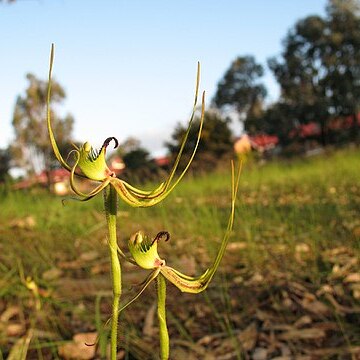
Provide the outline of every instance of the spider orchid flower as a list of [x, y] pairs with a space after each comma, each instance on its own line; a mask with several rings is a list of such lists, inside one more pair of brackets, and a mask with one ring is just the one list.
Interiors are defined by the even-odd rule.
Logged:
[[[118, 140], [114, 137], [110, 137], [105, 140], [99, 151], [95, 149], [86, 141], [80, 148], [75, 145], [73, 150], [69, 154], [73, 154], [75, 159], [75, 163], [70, 165], [63, 157], [60, 152], [52, 129], [50, 105], [51, 86], [51, 82], [54, 54], [54, 46], [52, 45], [50, 58], [49, 81], [47, 99], [47, 123], [51, 144], [55, 155], [61, 166], [70, 172], [70, 184], [73, 191], [78, 195], [80, 200], [85, 201], [90, 199], [95, 196], [109, 185], [113, 186], [120, 198], [133, 207], [147, 207], [152, 206], [162, 201], [175, 187], [183, 177], [188, 169], [195, 155], [200, 139], [204, 120], [205, 102], [205, 91], [202, 95], [202, 101], [200, 123], [196, 143], [188, 162], [182, 172], [176, 178], [175, 176], [195, 115], [197, 104], [200, 75], [200, 65], [198, 64], [194, 104], [188, 127], [175, 160], [172, 168], [166, 180], [156, 188], [150, 191], [146, 191], [139, 189], [124, 181], [116, 177], [115, 173], [110, 170], [106, 163], [105, 157], [107, 148], [112, 140], [115, 144], [115, 149], [118, 145]], [[75, 180], [75, 176], [89, 179], [101, 183], [88, 193], [81, 192], [76, 185]]]
[[231, 209], [226, 232], [222, 240], [220, 248], [214, 261], [211, 267], [206, 270], [203, 274], [197, 277], [188, 276], [173, 268], [167, 265], [165, 260], [160, 257], [158, 253], [158, 241], [163, 239], [167, 242], [170, 238], [169, 233], [165, 231], [159, 232], [153, 240], [140, 231], [132, 235], [128, 243], [129, 250], [135, 263], [140, 267], [144, 269], [153, 270], [141, 285], [139, 292], [127, 303], [119, 310], [122, 311], [138, 298], [153, 280], [160, 274], [161, 274], [181, 291], [189, 293], [199, 293], [205, 290], [211, 281], [223, 257], [233, 226], [235, 210], [235, 201], [238, 190], [239, 178], [241, 170], [240, 167], [235, 181], [234, 167], [232, 162], [232, 182], [231, 205]]

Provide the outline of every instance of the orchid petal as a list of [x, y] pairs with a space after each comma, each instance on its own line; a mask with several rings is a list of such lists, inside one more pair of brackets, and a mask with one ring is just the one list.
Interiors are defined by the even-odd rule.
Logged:
[[229, 238], [231, 234], [233, 226], [235, 211], [235, 201], [238, 190], [238, 187], [241, 170], [241, 163], [235, 180], [234, 165], [232, 161], [232, 174], [231, 211], [226, 232], [222, 241], [220, 248], [212, 266], [208, 269], [199, 277], [190, 277], [170, 267], [166, 266], [161, 267], [160, 270], [164, 277], [171, 282], [183, 292], [194, 293], [198, 293], [203, 291], [207, 288], [219, 266], [227, 246]]
[[[199, 85], [200, 81], [200, 64], [198, 61], [197, 78], [196, 83], [195, 96], [193, 108], [189, 123], [189, 125], [185, 134], [178, 154], [174, 164], [173, 168], [167, 181], [167, 186], [171, 181], [175, 173], [185, 146], [195, 114], [197, 102]], [[193, 158], [196, 151], [201, 133], [202, 125], [204, 117], [205, 99], [205, 92], [203, 92], [202, 101], [202, 112], [197, 142], [192, 155], [189, 161], [188, 165], [185, 169], [183, 173], [186, 172], [186, 171], [190, 164]]]
[[148, 207], [153, 206], [165, 199], [168, 194], [168, 192], [161, 193], [156, 196], [140, 196], [136, 194], [132, 191], [128, 190], [125, 183], [120, 179], [113, 177], [109, 178], [110, 184], [114, 187], [118, 194], [121, 199], [129, 205], [133, 207]]
[[[133, 186], [123, 181], [123, 183], [127, 190], [131, 192], [140, 199], [149, 200], [153, 199], [161, 195], [166, 194], [160, 201], [164, 199], [175, 187], [180, 181], [183, 177], [187, 171], [195, 155], [200, 139], [203, 125], [205, 109], [205, 92], [203, 92], [202, 99], [202, 106], [201, 111], [200, 124], [197, 138], [195, 146], [188, 162], [186, 166], [174, 184], [171, 185], [171, 181], [172, 181], [179, 164], [187, 139], [191, 129], [195, 114], [197, 102], [199, 85], [200, 79], [200, 64], [198, 63], [197, 77], [196, 84], [194, 103], [192, 112], [187, 130], [183, 138], [180, 149], [175, 160], [174, 164], [166, 181], [161, 183], [159, 187], [151, 191], [144, 191]], [[155, 204], [150, 205], [145, 206], [151, 206]]]
[[190, 158], [186, 166], [182, 172], [173, 184], [170, 184], [174, 176], [176, 171], [191, 128], [191, 124], [193, 120], [193, 114], [191, 119], [187, 130], [184, 136], [181, 147], [177, 156], [175, 162], [167, 180], [161, 184], [158, 188], [152, 191], [143, 191], [134, 187], [129, 184], [124, 182], [125, 187], [140, 199], [147, 200], [151, 200], [162, 195], [161, 199], [153, 204], [146, 206], [151, 206], [161, 201], [170, 194], [170, 192], [174, 189], [184, 176], [190, 166], [192, 162], [198, 147], [201, 136], [203, 126], [205, 109], [205, 93], [203, 93], [202, 102], [202, 108], [201, 113], [200, 124], [197, 138], [196, 143]]
[[119, 309], [119, 313], [121, 312], [130, 305], [136, 300], [137, 300], [144, 291], [155, 278], [159, 275], [160, 271], [160, 269], [158, 268], [148, 275], [148, 276], [144, 282], [144, 284], [137, 294], [128, 302]]
[[114, 187], [119, 196], [124, 202], [133, 207], [142, 207], [144, 206], [141, 201], [130, 192], [125, 186], [123, 181], [119, 179], [114, 177], [110, 177], [109, 180], [110, 184]]
[[137, 265], [137, 263], [132, 258], [127, 256], [120, 248], [117, 244], [117, 251], [122, 258], [126, 261], [135, 265]]
[[53, 65], [54, 55], [54, 44], [51, 45], [50, 63], [48, 79], [47, 105], [47, 123], [50, 139], [51, 144], [55, 155], [57, 159], [63, 167], [69, 171], [71, 171], [71, 167], [66, 162], [63, 158], [60, 152], [53, 133], [51, 125], [51, 110], [50, 106], [51, 94], [51, 87], [52, 83], [51, 82]]

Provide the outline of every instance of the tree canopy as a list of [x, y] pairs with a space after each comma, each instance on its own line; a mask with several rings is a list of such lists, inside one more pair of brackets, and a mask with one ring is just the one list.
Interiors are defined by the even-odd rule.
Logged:
[[157, 178], [160, 170], [155, 161], [151, 158], [150, 154], [146, 149], [142, 147], [139, 140], [133, 137], [129, 137], [120, 145], [118, 150], [115, 155], [120, 156], [125, 164], [125, 169], [121, 176], [127, 180], [140, 182], [141, 183], [149, 180], [153, 180]]
[[327, 8], [328, 19], [327, 40], [326, 46], [324, 50], [323, 61], [327, 69], [327, 75], [324, 82], [331, 107], [331, 111], [336, 115], [352, 115], [354, 120], [353, 123], [353, 139], [358, 141], [358, 128], [356, 118], [357, 113], [360, 111], [360, 14], [360, 5], [358, 1], [350, 0], [331, 0]]
[[[232, 153], [233, 145], [232, 133], [229, 127], [230, 120], [222, 118], [218, 112], [214, 110], [205, 111], [203, 130], [197, 152], [191, 167], [193, 171], [211, 170], [216, 166], [219, 160]], [[178, 124], [172, 135], [172, 141], [165, 144], [172, 157], [175, 157], [179, 150], [187, 128], [180, 124]], [[183, 160], [185, 164], [188, 158], [190, 157], [197, 141], [198, 129], [200, 122], [199, 118], [196, 118], [189, 134], [183, 153]]]
[[323, 59], [323, 53], [326, 42], [325, 37], [326, 22], [320, 16], [310, 16], [297, 22], [294, 27], [289, 32], [284, 41], [284, 50], [281, 59], [269, 59], [269, 65], [281, 87], [281, 95], [282, 101], [288, 105], [292, 110], [292, 116], [298, 123], [307, 123], [311, 121], [315, 121], [320, 123], [323, 135], [323, 142], [326, 141], [325, 137], [326, 125], [329, 118], [329, 100], [326, 95], [326, 90], [324, 86], [324, 82], [327, 72]]
[[223, 77], [218, 84], [217, 90], [213, 100], [214, 104], [220, 108], [223, 108], [227, 106], [233, 107], [238, 112], [240, 119], [246, 121], [247, 118], [252, 117], [257, 117], [261, 111], [262, 104], [266, 94], [266, 90], [263, 84], [259, 81], [264, 72], [262, 65], [258, 64], [253, 56], [242, 56], [236, 58], [231, 64], [229, 68], [225, 73]]
[[275, 58], [269, 59], [269, 67], [273, 72], [281, 88], [281, 102], [287, 105], [287, 110], [291, 109], [289, 122], [304, 124], [311, 122], [317, 122], [321, 129], [321, 139], [323, 144], [328, 144], [331, 128], [328, 123], [334, 118], [341, 116], [352, 115], [354, 119], [353, 124], [353, 135], [357, 135], [357, 125], [356, 116], [360, 109], [360, 19], [358, 15], [358, 4], [352, 0], [329, 0], [326, 17], [312, 16], [299, 20], [289, 32], [284, 41], [284, 50], [280, 59]]
[[8, 176], [8, 172], [10, 168], [10, 159], [11, 161], [10, 153], [9, 149], [0, 149], [0, 182], [4, 182], [5, 181], [7, 176]]
[[229, 106], [237, 112], [240, 119], [244, 121], [244, 127], [249, 133], [264, 132], [278, 135], [284, 144], [289, 141], [289, 133], [306, 124], [316, 123], [322, 131], [319, 140], [325, 145], [337, 138], [330, 135], [335, 132], [331, 125], [332, 121], [340, 117], [353, 116], [351, 137], [354, 141], [359, 138], [357, 115], [360, 110], [360, 7], [358, 0], [328, 0], [325, 16], [308, 16], [297, 21], [284, 38], [282, 55], [268, 60], [268, 65], [280, 86], [281, 93], [278, 102], [264, 106], [266, 91], [260, 80], [264, 70], [252, 56], [239, 56], [232, 63], [220, 81], [213, 102], [221, 109]]
[[[19, 95], [16, 101], [12, 122], [15, 133], [15, 139], [11, 147], [14, 160], [18, 166], [23, 168], [29, 173], [36, 173], [44, 169], [49, 170], [53, 164], [53, 152], [49, 140], [46, 122], [46, 105], [48, 82], [38, 79], [34, 74], [27, 74], [28, 85], [24, 95]], [[60, 84], [53, 80], [51, 98], [50, 102], [53, 125], [60, 147], [67, 147], [72, 139], [72, 132], [74, 120], [72, 116], [68, 114], [62, 117], [55, 110], [54, 105], [59, 104], [65, 99], [66, 95], [64, 90]]]

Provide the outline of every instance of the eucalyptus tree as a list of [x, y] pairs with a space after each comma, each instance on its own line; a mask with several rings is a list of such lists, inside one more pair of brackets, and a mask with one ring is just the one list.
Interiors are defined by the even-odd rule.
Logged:
[[5, 149], [0, 149], [0, 183], [5, 181], [9, 171], [10, 167], [10, 162], [11, 158], [9, 149], [7, 148]]
[[238, 56], [231, 64], [218, 84], [216, 92], [212, 102], [218, 107], [222, 109], [227, 107], [234, 110], [238, 113], [240, 120], [244, 122], [246, 128], [246, 121], [251, 118], [253, 120], [259, 118], [262, 113], [262, 105], [267, 92], [260, 80], [264, 73], [264, 70], [261, 64], [258, 64], [253, 56]]
[[[232, 153], [233, 145], [232, 133], [229, 126], [230, 120], [222, 117], [218, 111], [214, 110], [205, 111], [204, 118], [204, 123], [202, 131], [202, 137], [197, 150], [197, 157], [193, 160], [192, 169], [196, 171], [212, 170], [218, 163], [223, 158]], [[175, 158], [182, 145], [182, 140], [187, 130], [187, 128], [178, 123], [171, 136], [171, 141], [165, 143], [171, 157]], [[185, 163], [186, 159], [191, 156], [193, 147], [196, 143], [197, 137], [196, 127], [200, 125], [200, 118], [195, 118], [194, 121], [195, 126], [194, 129], [190, 129], [187, 142], [183, 150], [184, 158], [182, 161]]]
[[327, 8], [328, 25], [326, 46], [324, 50], [323, 61], [327, 69], [327, 73], [324, 81], [327, 91], [327, 95], [330, 100], [332, 113], [336, 116], [352, 116], [352, 140], [359, 141], [359, 132], [357, 119], [357, 115], [360, 111], [360, 11], [360, 5], [358, 1], [350, 0], [331, 0]]
[[[11, 146], [13, 157], [16, 165], [23, 168], [29, 173], [37, 173], [45, 169], [49, 171], [55, 160], [51, 146], [48, 140], [47, 126], [44, 120], [47, 115], [46, 111], [48, 82], [38, 79], [34, 74], [27, 74], [28, 85], [24, 94], [17, 97], [12, 122], [15, 134], [15, 139]], [[55, 111], [55, 105], [62, 103], [66, 96], [65, 91], [59, 83], [54, 81], [52, 86], [53, 90], [51, 94], [50, 105], [50, 109], [53, 122], [53, 128], [57, 131], [59, 146], [63, 150], [72, 139], [72, 132], [74, 120], [70, 113], [63, 116], [59, 115], [59, 111]]]
[[289, 122], [296, 121], [300, 123], [317, 122], [321, 128], [321, 140], [324, 145], [328, 143], [329, 121], [333, 118], [339, 116], [352, 115], [355, 121], [353, 121], [354, 137], [358, 136], [358, 129], [356, 116], [360, 109], [360, 30], [359, 7], [358, 2], [351, 0], [329, 0], [325, 17], [315, 16], [309, 16], [298, 21], [288, 33], [283, 43], [284, 49], [280, 58], [273, 58], [269, 60], [269, 66], [281, 87], [281, 102], [287, 104], [294, 114]]
[[323, 61], [323, 51], [326, 44], [325, 39], [326, 20], [318, 16], [310, 16], [300, 20], [295, 25], [288, 33], [283, 43], [284, 49], [280, 59], [275, 58], [269, 59], [269, 67], [273, 72], [281, 88], [281, 99], [292, 111], [292, 118], [288, 118], [290, 123], [296, 122], [305, 123], [312, 121], [318, 122], [322, 130], [322, 134], [321, 139], [324, 145], [327, 141], [327, 125], [329, 117], [329, 102], [324, 85], [324, 80], [328, 72]]

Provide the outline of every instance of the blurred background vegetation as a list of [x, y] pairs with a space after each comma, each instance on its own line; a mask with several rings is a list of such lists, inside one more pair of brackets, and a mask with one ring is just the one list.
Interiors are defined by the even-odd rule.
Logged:
[[[233, 145], [236, 141], [230, 129], [230, 122], [240, 121], [255, 150], [259, 136], [265, 136], [265, 144], [261, 150], [266, 150], [267, 135], [275, 137], [271, 154], [296, 155], [322, 147], [359, 143], [360, 108], [360, 8], [357, 0], [328, 0], [325, 16], [311, 16], [298, 20], [285, 36], [282, 44], [283, 50], [281, 56], [268, 59], [268, 67], [273, 73], [281, 89], [280, 98], [271, 104], [266, 101], [267, 90], [262, 80], [265, 68], [251, 55], [239, 55], [231, 63], [228, 69], [218, 83], [217, 90], [207, 111], [204, 132], [198, 154], [192, 171], [208, 171], [223, 163], [222, 159], [232, 157]], [[8, 149], [1, 149], [2, 163], [0, 170], [0, 180], [9, 179], [9, 167], [21, 167], [25, 176], [46, 172], [51, 183], [49, 171], [56, 167], [48, 141], [44, 119], [47, 82], [27, 74], [28, 86], [23, 94], [18, 96], [13, 114], [14, 140]], [[178, 150], [185, 129], [179, 122], [166, 144], [168, 159], [153, 159], [147, 149], [142, 148], [139, 141], [131, 138], [124, 141], [117, 154], [126, 165], [121, 174], [126, 178], [145, 181], [161, 174]], [[64, 153], [68, 152], [69, 145], [73, 139], [72, 131], [75, 119], [69, 114], [61, 115], [60, 105], [66, 98], [65, 91], [58, 82], [54, 82], [51, 103], [56, 135]], [[190, 135], [189, 147], [194, 144], [196, 133], [196, 128]]]
[[[262, 165], [246, 163], [241, 179], [234, 231], [218, 273], [204, 295], [181, 294], [176, 288], [168, 286], [168, 319], [173, 359], [287, 359], [356, 359], [360, 352], [360, 262], [360, 194], [359, 149], [328, 150], [325, 154], [288, 161], [275, 160]], [[0, 232], [0, 358], [4, 358], [27, 340], [30, 344], [27, 359], [105, 359], [107, 328], [101, 328], [111, 314], [111, 296], [106, 225], [101, 196], [86, 203], [66, 201], [64, 207], [59, 198], [40, 190], [10, 191], [3, 189], [0, 195], [1, 209]], [[214, 258], [225, 229], [230, 209], [230, 169], [220, 169], [207, 174], [186, 177], [171, 197], [156, 207], [148, 209], [134, 209], [119, 203], [119, 246], [127, 253], [126, 241], [131, 234], [141, 229], [152, 236], [164, 229], [171, 233], [171, 241], [160, 244], [159, 252], [169, 265], [193, 275], [202, 273]], [[143, 296], [121, 315], [119, 359], [157, 359], [158, 347], [154, 287], [150, 286]], [[146, 273], [128, 263], [123, 263], [124, 289], [124, 302], [133, 296]], [[93, 342], [97, 334], [102, 335], [98, 347], [85, 347], [84, 342]], [[152, 188], [154, 184], [146, 183], [146, 187]]]

